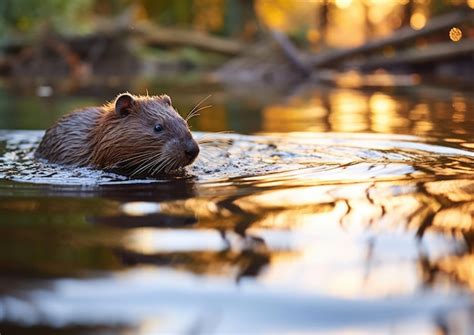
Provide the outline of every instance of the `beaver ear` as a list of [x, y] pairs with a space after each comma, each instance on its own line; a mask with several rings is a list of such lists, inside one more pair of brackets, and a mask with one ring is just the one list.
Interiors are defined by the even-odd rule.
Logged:
[[164, 102], [168, 105], [171, 106], [172, 102], [170, 97], [167, 95], [162, 95], [161, 97]]
[[131, 113], [132, 107], [134, 103], [134, 97], [127, 93], [125, 93], [118, 96], [115, 102], [115, 110], [116, 114], [120, 117], [124, 117]]

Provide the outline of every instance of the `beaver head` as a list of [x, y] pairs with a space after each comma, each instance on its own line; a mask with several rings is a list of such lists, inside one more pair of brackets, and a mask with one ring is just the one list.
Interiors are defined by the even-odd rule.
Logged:
[[169, 172], [193, 163], [200, 151], [199, 146], [192, 136], [187, 123], [176, 111], [173, 107], [170, 97], [166, 95], [156, 96], [136, 96], [126, 93], [118, 96], [114, 102], [107, 105], [93, 137], [93, 150], [91, 160], [98, 168], [114, 170], [127, 175], [153, 175]]

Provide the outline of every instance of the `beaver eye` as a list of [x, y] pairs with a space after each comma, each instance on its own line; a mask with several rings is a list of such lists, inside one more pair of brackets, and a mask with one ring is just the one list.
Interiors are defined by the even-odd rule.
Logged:
[[161, 132], [163, 130], [163, 126], [160, 124], [156, 124], [154, 127], [154, 131], [157, 132]]

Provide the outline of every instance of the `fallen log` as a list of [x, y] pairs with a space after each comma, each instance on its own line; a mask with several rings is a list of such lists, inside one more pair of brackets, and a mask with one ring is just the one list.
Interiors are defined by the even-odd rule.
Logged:
[[273, 30], [269, 32], [273, 39], [278, 45], [282, 51], [285, 56], [293, 67], [297, 70], [305, 77], [309, 77], [312, 73], [311, 66], [301, 58], [300, 54], [298, 50], [286, 35], [278, 31]]
[[354, 67], [361, 70], [370, 70], [378, 68], [385, 68], [403, 65], [409, 65], [421, 63], [437, 62], [454, 58], [465, 55], [470, 55], [474, 54], [474, 43], [470, 40], [466, 40], [455, 43], [449, 42], [440, 43], [429, 45], [423, 48], [411, 48], [397, 53], [390, 57], [380, 56], [376, 56], [368, 58], [362, 62], [353, 64]]
[[[147, 25], [145, 26], [136, 26], [132, 28], [119, 26], [115, 27], [114, 29], [100, 30], [94, 33], [85, 35], [61, 35], [55, 34], [56, 38], [68, 44], [79, 47], [83, 49], [98, 41], [109, 38], [126, 37], [137, 37], [141, 38], [144, 44], [153, 47], [193, 47], [202, 50], [219, 53], [232, 56], [239, 54], [246, 49], [246, 45], [238, 41], [230, 39], [213, 36], [206, 33], [180, 29], [164, 28]], [[0, 42], [0, 53], [10, 54], [14, 54], [35, 43], [35, 41], [24, 38], [18, 38], [16, 39], [5, 39]]]
[[232, 56], [239, 54], [245, 50], [246, 46], [242, 43], [238, 41], [214, 36], [202, 32], [178, 29], [155, 27], [154, 28], [136, 29], [135, 32], [139, 33], [143, 39], [145, 44], [154, 47], [193, 47], [201, 50], [219, 53]]
[[432, 18], [425, 27], [419, 30], [415, 30], [409, 27], [402, 28], [387, 37], [368, 42], [358, 47], [336, 51], [325, 54], [316, 55], [310, 58], [309, 62], [312, 66], [317, 68], [324, 67], [329, 67], [349, 58], [362, 54], [368, 54], [381, 49], [387, 46], [395, 47], [415, 40], [418, 38], [427, 36], [443, 30], [445, 30], [457, 25], [474, 20], [474, 15], [473, 11], [459, 11]]

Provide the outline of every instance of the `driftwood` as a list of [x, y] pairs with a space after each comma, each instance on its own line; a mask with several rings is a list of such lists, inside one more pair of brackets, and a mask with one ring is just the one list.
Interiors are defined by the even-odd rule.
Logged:
[[314, 67], [318, 68], [323, 67], [329, 67], [349, 58], [362, 54], [366, 55], [383, 48], [387, 46], [398, 46], [407, 43], [412, 42], [418, 38], [423, 37], [451, 28], [452, 26], [459, 25], [465, 22], [471, 22], [474, 18], [474, 13], [471, 11], [463, 11], [446, 14], [438, 17], [432, 18], [425, 27], [419, 30], [414, 30], [408, 26], [395, 32], [390, 36], [369, 42], [359, 47], [336, 51], [330, 53], [313, 56], [310, 61], [310, 64]]
[[[233, 56], [239, 54], [247, 47], [242, 43], [238, 41], [214, 36], [205, 33], [179, 29], [174, 29], [154, 27], [143, 29], [120, 29], [105, 32], [101, 31], [92, 34], [81, 36], [64, 36], [58, 37], [67, 44], [86, 45], [100, 39], [119, 35], [122, 39], [125, 36], [137, 36], [143, 39], [144, 44], [151, 46], [168, 47], [193, 47], [199, 49]], [[15, 40], [5, 40], [0, 43], [0, 51], [7, 53], [14, 53], [26, 47], [30, 46], [32, 42], [26, 39], [19, 39]]]
[[245, 49], [245, 45], [238, 41], [214, 36], [201, 32], [187, 30], [156, 27], [141, 29], [136, 29], [135, 32], [139, 33], [143, 39], [145, 44], [150, 46], [169, 47], [193, 47], [201, 50], [214, 52], [232, 56], [239, 54]]
[[116, 24], [87, 35], [60, 35], [50, 30], [46, 30], [36, 39], [32, 40], [24, 38], [6, 40], [0, 41], [0, 75], [9, 76], [25, 76], [58, 77], [71, 76], [82, 77], [89, 74], [100, 75], [129, 75], [137, 73], [139, 61], [126, 42], [129, 38], [133, 38], [143, 45], [154, 47], [190, 47], [231, 56], [237, 55], [245, 49], [245, 45], [237, 41], [216, 37], [200, 32], [160, 28], [149, 24], [131, 27], [121, 24]]
[[288, 37], [284, 34], [278, 31], [271, 30], [270, 33], [273, 39], [278, 45], [292, 66], [297, 70], [305, 77], [309, 77], [312, 71], [310, 65], [302, 59], [298, 50], [292, 43]]
[[[213, 36], [207, 33], [181, 29], [163, 28], [148, 24], [131, 28], [118, 25], [104, 29], [100, 29], [94, 33], [86, 35], [59, 35], [46, 31], [44, 35], [51, 35], [66, 44], [71, 45], [74, 49], [79, 48], [82, 52], [93, 45], [98, 41], [115, 38], [122, 39], [128, 37], [137, 37], [141, 39], [145, 45], [164, 47], [192, 47], [203, 50], [232, 56], [240, 53], [247, 48], [244, 44], [236, 40]], [[16, 39], [6, 39], [0, 42], [0, 53], [7, 54], [14, 54], [20, 52], [22, 49], [33, 46], [34, 41], [24, 38], [18, 38]]]
[[362, 70], [370, 70], [376, 68], [390, 67], [394, 66], [415, 64], [422, 63], [445, 60], [465, 55], [474, 54], [474, 44], [471, 40], [466, 40], [455, 43], [451, 42], [440, 43], [429, 45], [423, 48], [412, 48], [398, 52], [393, 57], [375, 56], [368, 58], [361, 63], [354, 66]]
[[[425, 37], [446, 31], [453, 26], [462, 24], [474, 18], [474, 14], [470, 11], [462, 11], [447, 14], [439, 17], [432, 18], [424, 28], [419, 30], [414, 30], [409, 27], [402, 28], [386, 38], [371, 41], [359, 47], [313, 56], [304, 53], [297, 48], [286, 35], [278, 31], [270, 30], [268, 34], [281, 51], [282, 59], [288, 67], [304, 78], [313, 77], [323, 81], [324, 73], [314, 70], [320, 68], [330, 68], [336, 65], [341, 65], [346, 68], [354, 68], [364, 71], [379, 68], [416, 64], [424, 62], [434, 62], [448, 60], [465, 56], [474, 53], [474, 44], [468, 39], [456, 43], [452, 42], [432, 44], [422, 48], [411, 47], [407, 49], [399, 49], [392, 57], [382, 56], [376, 52], [387, 46], [397, 46], [401, 48], [406, 45], [410, 45], [420, 37]], [[269, 62], [260, 58], [260, 67], [263, 61]], [[362, 56], [355, 60], [353, 56]], [[253, 73], [258, 72], [255, 68]]]

